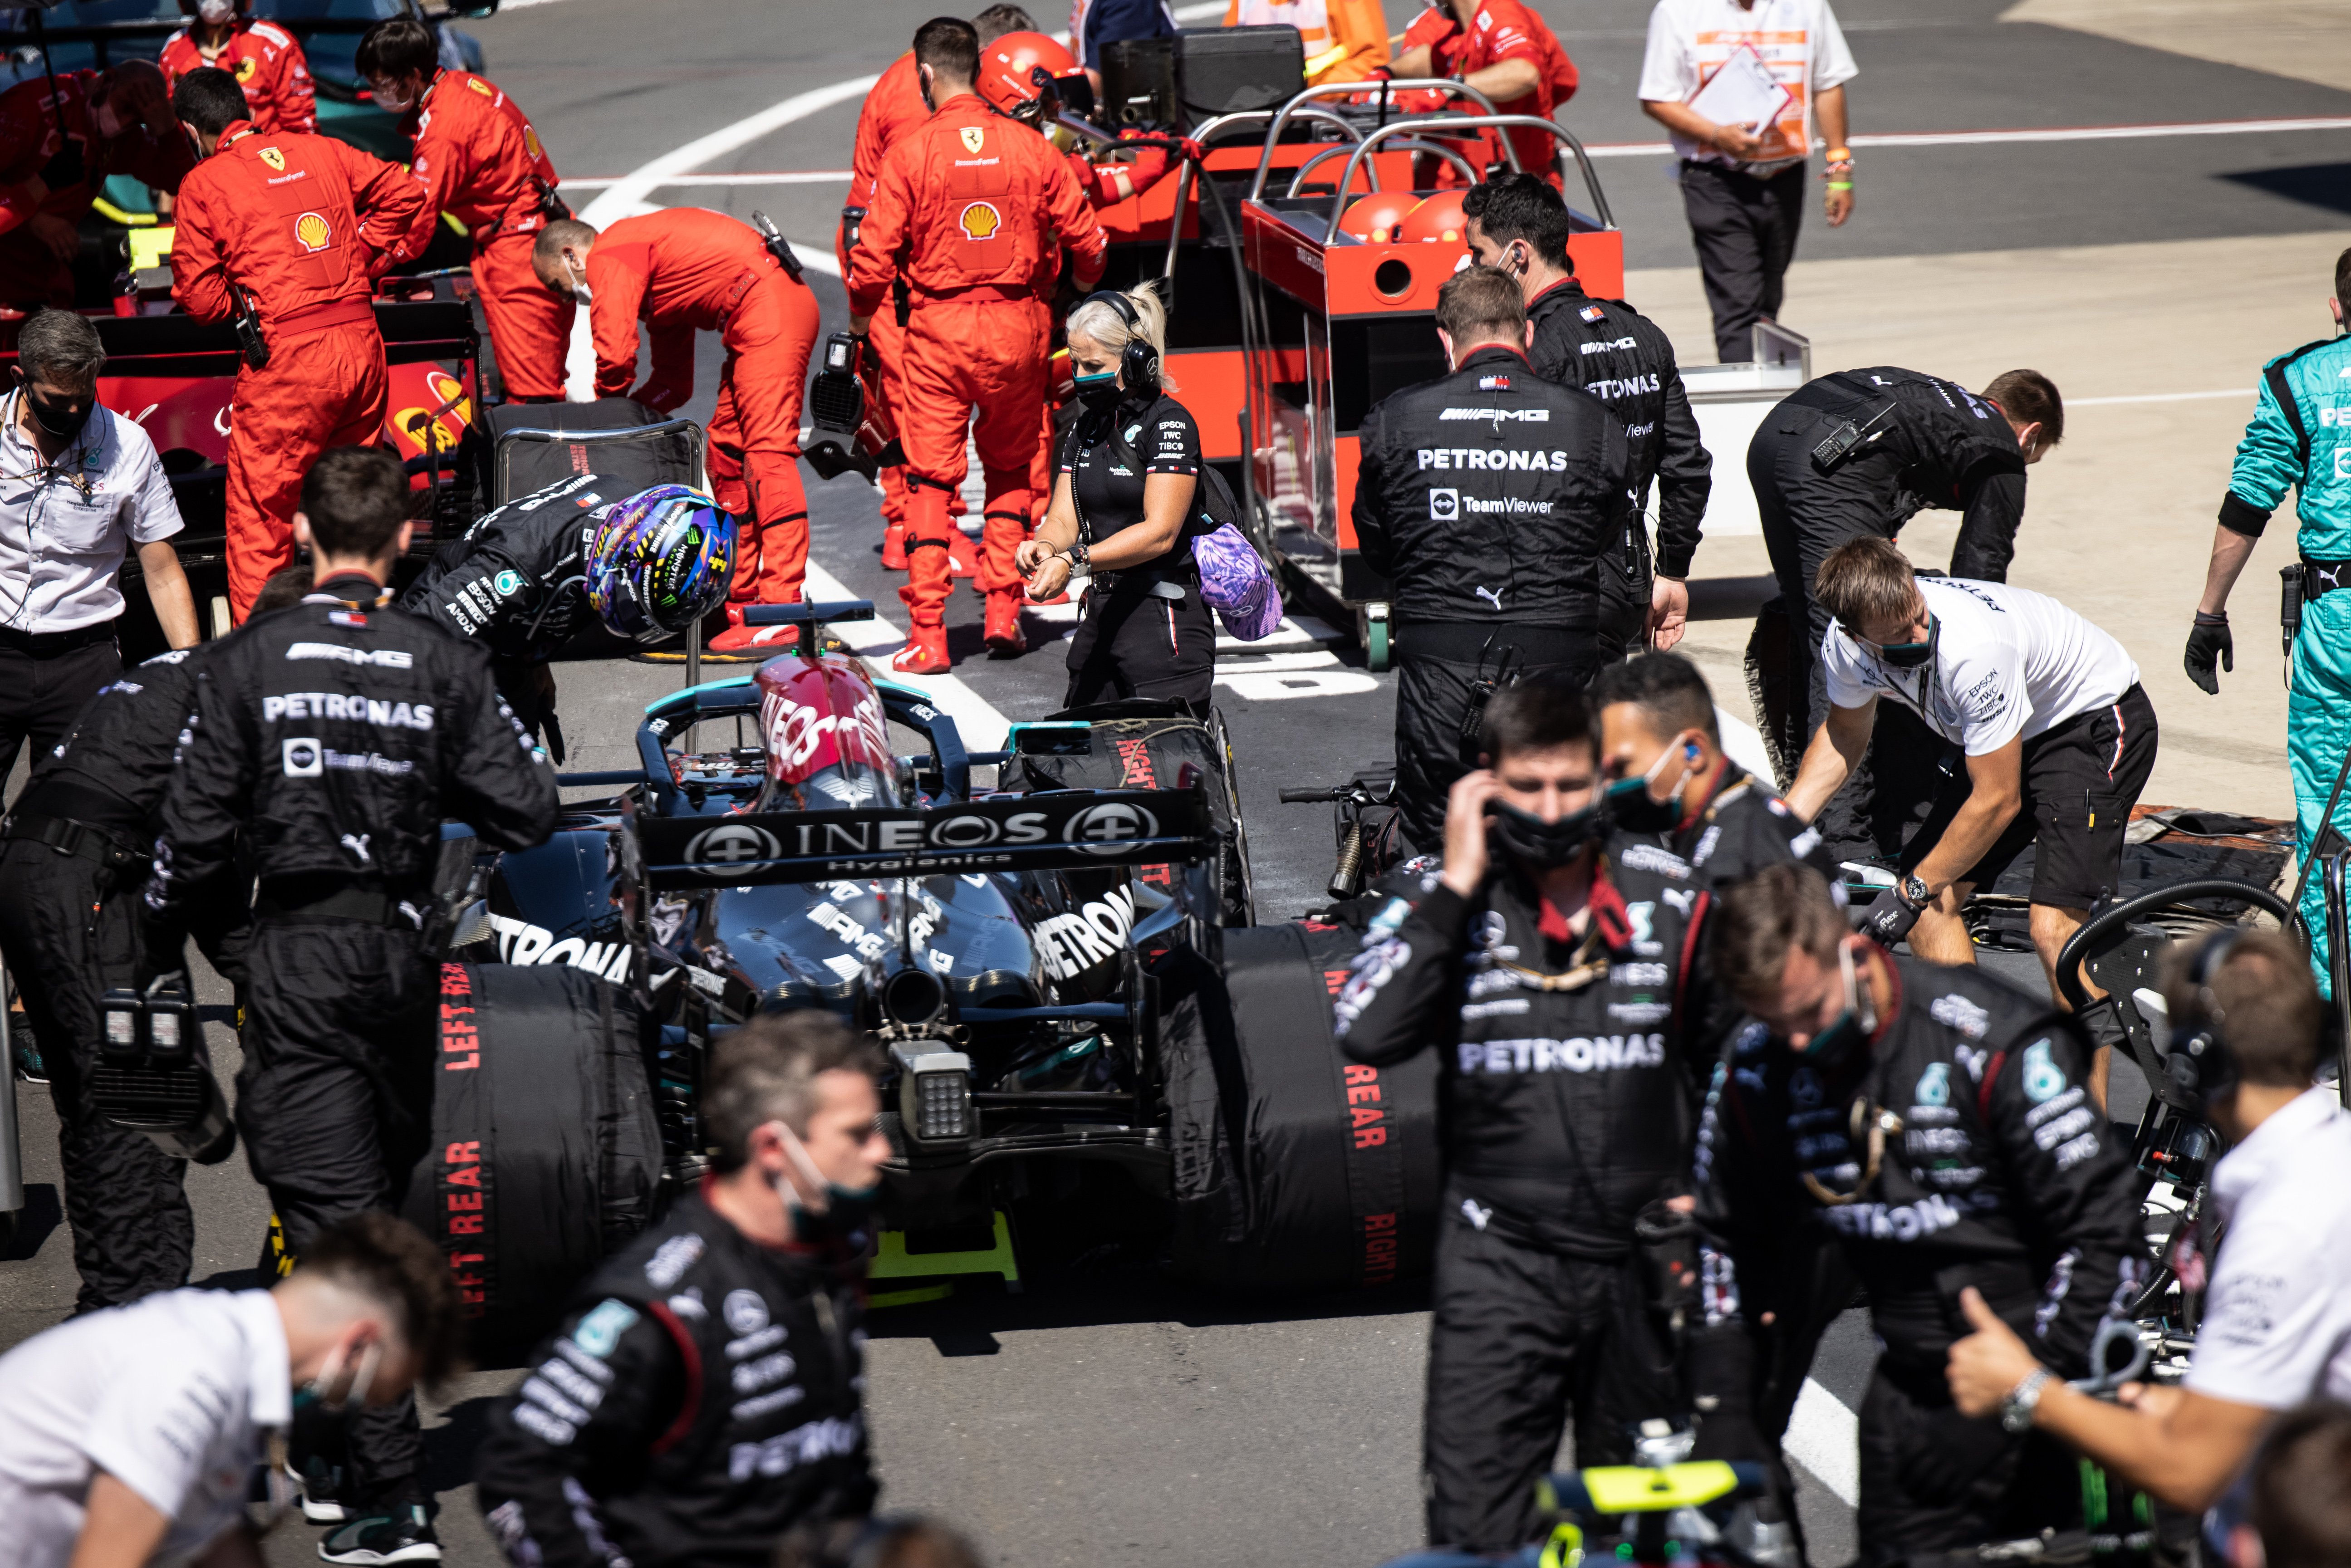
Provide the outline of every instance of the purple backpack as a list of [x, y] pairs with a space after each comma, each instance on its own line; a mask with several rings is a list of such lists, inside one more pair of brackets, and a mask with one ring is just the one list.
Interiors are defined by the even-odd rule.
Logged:
[[1229, 518], [1237, 509], [1219, 473], [1204, 465], [1201, 486], [1202, 521], [1215, 526], [1193, 535], [1191, 541], [1204, 602], [1214, 609], [1227, 632], [1240, 642], [1255, 642], [1270, 634], [1279, 627], [1284, 610], [1281, 595], [1268, 568], [1248, 538]]

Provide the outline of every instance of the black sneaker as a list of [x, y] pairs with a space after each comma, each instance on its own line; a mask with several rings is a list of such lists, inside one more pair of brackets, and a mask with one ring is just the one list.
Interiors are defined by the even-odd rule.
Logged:
[[314, 1457], [308, 1461], [303, 1470], [298, 1472], [289, 1466], [285, 1472], [298, 1488], [303, 1518], [312, 1524], [333, 1524], [344, 1522], [353, 1517], [353, 1511], [338, 1499], [334, 1469]]
[[410, 1505], [387, 1513], [358, 1518], [329, 1532], [318, 1548], [319, 1559], [328, 1563], [351, 1564], [388, 1564], [442, 1561], [442, 1550], [423, 1505]]

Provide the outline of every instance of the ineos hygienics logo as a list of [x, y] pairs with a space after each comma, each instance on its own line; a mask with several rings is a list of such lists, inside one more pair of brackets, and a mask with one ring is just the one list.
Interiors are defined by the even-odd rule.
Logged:
[[1064, 841], [1081, 852], [1104, 855], [1119, 852], [1129, 841], [1158, 836], [1158, 825], [1152, 812], [1129, 803], [1113, 801], [1091, 806], [1070, 819], [1063, 831]]
[[1455, 488], [1432, 488], [1429, 492], [1429, 515], [1432, 520], [1450, 521], [1458, 520], [1460, 507], [1458, 491]]
[[323, 749], [318, 737], [287, 737], [282, 743], [283, 772], [288, 778], [312, 778], [321, 776], [323, 769]]
[[715, 826], [701, 832], [687, 843], [684, 858], [689, 864], [726, 865], [782, 859], [781, 846], [776, 837], [767, 831], [739, 821]]

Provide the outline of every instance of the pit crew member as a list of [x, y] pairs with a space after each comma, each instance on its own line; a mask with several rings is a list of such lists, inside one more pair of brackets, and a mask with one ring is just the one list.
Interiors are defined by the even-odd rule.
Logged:
[[[183, 1188], [186, 1161], [167, 1155], [143, 1133], [117, 1124], [99, 1113], [89, 1092], [104, 1034], [99, 998], [109, 988], [130, 985], [138, 970], [179, 970], [182, 958], [145, 959], [139, 915], [160, 809], [195, 700], [195, 681], [217, 643], [160, 653], [103, 688], [86, 705], [60, 742], [38, 751], [39, 763], [0, 831], [0, 943], [41, 1047], [57, 1121], [64, 1197], [80, 1281], [75, 1310], [91, 1312], [186, 1284], [192, 1257], [193, 1219]], [[241, 890], [214, 883], [199, 894], [214, 904], [190, 925], [214, 969], [241, 986], [249, 918]], [[309, 591], [309, 568], [291, 567], [266, 585], [256, 609], [283, 608]]]
[[1424, 1443], [1429, 1543], [1479, 1552], [1515, 1548], [1534, 1537], [1535, 1480], [1552, 1463], [1570, 1406], [1580, 1465], [1625, 1463], [1636, 1423], [1675, 1413], [1671, 1349], [1649, 1324], [1634, 1226], [1646, 1208], [1685, 1191], [1698, 1087], [1676, 1023], [1687, 962], [1689, 867], [1649, 841], [1604, 836], [1589, 707], [1574, 686], [1539, 679], [1500, 691], [1484, 709], [1485, 767], [1461, 777], [1449, 791], [1441, 869], [1374, 917], [1335, 1007], [1335, 1032], [1351, 1060], [1385, 1067], [1433, 1046], [1438, 1051], [1447, 1183], [1440, 1211]]
[[488, 647], [496, 686], [527, 732], [541, 737], [559, 766], [566, 757], [549, 661], [567, 653], [610, 649], [610, 638], [651, 644], [679, 634], [726, 602], [737, 549], [735, 521], [713, 498], [681, 486], [666, 485], [608, 501], [597, 476], [579, 474], [490, 511], [442, 549], [402, 595], [401, 607]]
[[1499, 684], [1551, 672], [1583, 684], [1596, 667], [1599, 556], [1625, 528], [1631, 460], [1624, 425], [1591, 393], [1535, 377], [1524, 357], [1531, 332], [1517, 283], [1494, 268], [1466, 267], [1440, 288], [1435, 320], [1452, 373], [1393, 394], [1364, 416], [1353, 518], [1364, 562], [1390, 581], [1399, 681], [1395, 743], [1398, 798], [1406, 837], [1419, 849], [1441, 843], [1448, 789], [1473, 765], [1478, 703]]
[[[2298, 865], [2327, 852], [2320, 840], [2344, 819], [2322, 822], [2337, 772], [2351, 743], [2351, 600], [2334, 596], [2351, 563], [2351, 436], [2341, 423], [2339, 387], [2351, 374], [2351, 345], [2339, 337], [2310, 343], [2264, 366], [2254, 417], [2241, 440], [2213, 537], [2206, 584], [2187, 645], [2185, 666], [2190, 678], [2210, 695], [2218, 695], [2218, 666], [2233, 671], [2233, 644], [2226, 612], [2229, 593], [2289, 486], [2296, 491], [2302, 607], [2290, 653], [2288, 745], [2296, 801]], [[2320, 878], [2307, 878], [2301, 909], [2311, 937], [2311, 962], [2323, 995], [2331, 995], [2330, 956]], [[2351, 249], [2337, 257], [2330, 308], [2339, 324], [2351, 297]]]
[[[1577, 69], [1542, 18], [1518, 0], [1444, 0], [1423, 10], [1402, 36], [1387, 74], [1396, 78], [1453, 77], [1491, 99], [1498, 113], [1549, 119], [1575, 94], [1579, 81]], [[1504, 131], [1523, 170], [1557, 183], [1560, 179], [1559, 145], [1547, 132], [1515, 127]], [[1472, 100], [1454, 100], [1455, 107], [1474, 108]]]
[[246, 1504], [256, 1469], [300, 1401], [334, 1414], [403, 1396], [413, 1383], [433, 1387], [455, 1369], [463, 1348], [460, 1304], [446, 1259], [415, 1228], [386, 1214], [362, 1214], [319, 1236], [299, 1269], [268, 1291], [175, 1290], [116, 1312], [83, 1315], [20, 1343], [0, 1361], [0, 1404], [10, 1415], [0, 1442], [0, 1516], [7, 1519], [16, 1568], [84, 1568], [153, 1563], [211, 1568], [257, 1568], [264, 1559]]
[[162, 74], [151, 61], [126, 60], [106, 70], [37, 74], [0, 92], [0, 305], [28, 311], [43, 305], [71, 309], [75, 298], [74, 264], [80, 248], [79, 225], [109, 175], [123, 172], [166, 192], [174, 191], [193, 162], [183, 135], [173, 121]]
[[173, 297], [188, 314], [205, 321], [231, 320], [252, 308], [267, 349], [266, 365], [241, 364], [232, 404], [226, 484], [227, 563], [232, 616], [241, 623], [264, 580], [294, 559], [292, 520], [307, 472], [322, 451], [379, 438], [389, 397], [385, 350], [371, 304], [373, 281], [402, 258], [424, 202], [422, 187], [400, 169], [333, 139], [290, 131], [264, 136], [253, 128], [242, 91], [228, 73], [206, 67], [181, 78], [172, 110], [196, 140], [204, 159], [183, 182], [175, 213]]
[[869, 1462], [862, 1407], [863, 1282], [872, 1201], [890, 1145], [877, 1124], [880, 1047], [825, 1014], [762, 1016], [721, 1040], [713, 1051], [702, 1106], [716, 1169], [596, 1273], [517, 1392], [495, 1406], [476, 1466], [478, 1501], [508, 1562], [540, 1568], [676, 1561], [725, 1568], [768, 1568], [785, 1532], [833, 1541], [839, 1561], [879, 1492]]
[[576, 306], [569, 295], [557, 296], [539, 284], [531, 266], [537, 235], [549, 219], [571, 215], [556, 192], [559, 179], [527, 115], [502, 89], [477, 75], [441, 68], [436, 37], [423, 21], [398, 16], [370, 27], [357, 47], [357, 70], [371, 82], [377, 106], [400, 116], [402, 131], [414, 140], [410, 169], [423, 189], [424, 203], [401, 248], [413, 255], [423, 252], [444, 211], [465, 226], [473, 246], [470, 271], [493, 343], [498, 383], [509, 402], [560, 402], [564, 398], [566, 357]]
[[281, 26], [252, 16], [252, 0], [180, 0], [181, 12], [193, 19], [164, 43], [159, 61], [171, 89], [194, 70], [212, 67], [228, 71], [246, 95], [252, 122], [260, 133], [315, 132], [318, 129], [314, 86], [301, 43]]
[[[532, 265], [544, 286], [589, 304], [596, 350], [598, 397], [629, 396], [667, 413], [693, 395], [695, 333], [716, 330], [726, 353], [709, 432], [706, 466], [719, 504], [742, 521], [738, 558], [726, 608], [730, 624], [708, 644], [715, 653], [740, 653], [757, 646], [759, 630], [742, 625], [741, 612], [748, 604], [797, 602], [802, 596], [809, 546], [807, 506], [798, 469], [800, 402], [820, 313], [811, 289], [790, 277], [749, 225], [705, 208], [674, 208], [616, 221], [601, 233], [577, 219], [558, 220], [540, 232]], [[641, 319], [651, 331], [647, 377], [633, 392]]]
[[1834, 1234], [1865, 1287], [1881, 1353], [1859, 1414], [1859, 1563], [1871, 1568], [2079, 1524], [2081, 1484], [2056, 1445], [1959, 1410], [1943, 1381], [1947, 1351], [1966, 1328], [1959, 1301], [1971, 1290], [2067, 1375], [2083, 1375], [2100, 1319], [2141, 1287], [2139, 1218], [2130, 1161], [2086, 1091], [2087, 1048], [2065, 1017], [1977, 969], [1896, 957], [1852, 928], [1825, 881], [1811, 868], [1782, 862], [1724, 891], [1713, 924], [1714, 974], [1751, 1012], [1708, 1101], [1694, 1166], [1699, 1221], [1711, 1239], [1701, 1259], [1708, 1355], [1694, 1358], [1700, 1458], [1767, 1458], [1746, 1417], [1757, 1398], [1751, 1369], [1775, 1362], [1770, 1307], [1788, 1312], [1786, 1265], [1814, 1236]]
[[2208, 1275], [2200, 1327], [2185, 1379], [2177, 1387], [2129, 1386], [2116, 1404], [2087, 1397], [2051, 1377], [2036, 1350], [1974, 1301], [1963, 1303], [1976, 1333], [1951, 1347], [1947, 1376], [1958, 1406], [1972, 1415], [2011, 1410], [2175, 1507], [2216, 1510], [2207, 1531], [2222, 1547], [2245, 1500], [2221, 1497], [2245, 1469], [2264, 1430], [2280, 1412], [2306, 1399], [2351, 1397], [2351, 1290], [2346, 1290], [2346, 1259], [2351, 1259], [2351, 1121], [2333, 1085], [2314, 1086], [2321, 1043], [2321, 1000], [2299, 946], [2279, 935], [2227, 928], [2176, 956], [2167, 988], [2171, 1053], [2192, 1061], [2203, 1118], [2227, 1141], [2228, 1151], [2211, 1169], [2209, 1214], [2174, 1264]]
[[[392, 607], [384, 584], [410, 539], [408, 480], [398, 459], [380, 448], [342, 448], [322, 455], [305, 480], [295, 533], [313, 552], [317, 591], [214, 653], [199, 686], [197, 723], [167, 789], [147, 897], [151, 953], [178, 954], [198, 888], [240, 864], [235, 843], [246, 834], [258, 883], [236, 1112], [254, 1177], [268, 1189], [288, 1249], [298, 1260], [326, 1227], [355, 1212], [392, 1207], [429, 1131], [429, 1087], [416, 1070], [429, 1061], [438, 978], [424, 923], [444, 818], [469, 821], [487, 845], [523, 850], [546, 840], [558, 808], [554, 775], [495, 693], [486, 651]], [[319, 1549], [327, 1562], [381, 1563], [435, 1545], [419, 1476], [420, 1436], [413, 1400], [354, 1419], [347, 1473], [332, 1478], [297, 1443], [308, 1517], [340, 1523]]]
[[[1567, 246], [1571, 221], [1556, 189], [1531, 174], [1501, 172], [1464, 193], [1465, 237], [1470, 255], [1481, 265], [1498, 267], [1517, 278], [1534, 330], [1528, 357], [1539, 376], [1589, 391], [1626, 424], [1635, 511], [1626, 520], [1620, 545], [1601, 555], [1600, 654], [1611, 664], [1643, 647], [1670, 649], [1682, 636], [1687, 615], [1687, 579], [1710, 490], [1710, 455], [1703, 445], [1669, 340], [1662, 329], [1623, 301], [1593, 299], [1577, 281]], [[1657, 484], [1658, 563], [1652, 563], [1646, 514], [1652, 479]]]
[[1159, 375], [1166, 318], [1156, 294], [1146, 286], [1124, 294], [1103, 291], [1082, 301], [1067, 320], [1070, 354], [1082, 407], [1063, 444], [1051, 504], [1034, 538], [1019, 545], [1015, 559], [1032, 600], [1059, 598], [1081, 569], [1087, 577], [1080, 625], [1070, 644], [1064, 709], [1127, 698], [1175, 700], [1205, 720], [1212, 694], [1216, 634], [1190, 545], [1187, 522], [1198, 513], [1202, 466], [1196, 425], [1188, 411], [1163, 390]]
[[[2119, 885], [2125, 829], [2156, 760], [2158, 725], [2132, 659], [2113, 637], [2054, 600], [2004, 584], [1915, 576], [1891, 542], [1864, 538], [1841, 548], [1823, 561], [1817, 588], [1833, 620], [1822, 650], [1831, 708], [1789, 792], [1788, 804], [1813, 821], [1868, 746], [1878, 699], [1892, 696], [1966, 756], [1964, 772], [1947, 781], [1896, 865], [1900, 880], [1870, 907], [1865, 929], [1884, 945], [1907, 936], [1913, 953], [1944, 964], [1972, 964], [1975, 952], [1960, 913], [1972, 889], [1991, 883], [2028, 843], [2036, 843], [2029, 929], [2054, 991], [2057, 955], [2100, 894]], [[2091, 1087], [2103, 1106], [2109, 1051], [2101, 1046]]]
[[978, 44], [968, 24], [937, 17], [917, 31], [914, 50], [931, 120], [889, 152], [852, 262], [849, 289], [852, 332], [866, 332], [894, 277], [904, 278], [911, 298], [900, 366], [900, 431], [909, 486], [908, 585], [899, 591], [909, 608], [910, 641], [892, 663], [901, 674], [935, 674], [949, 668], [942, 609], [952, 588], [947, 501], [966, 476], [967, 426], [986, 476], [985, 528], [978, 586], [987, 595], [987, 637], [993, 645], [1018, 651], [1020, 574], [1013, 558], [1030, 522], [1033, 457], [1042, 435], [1052, 292], [1063, 244], [1072, 248], [1076, 287], [1089, 290], [1102, 273], [1108, 241], [1061, 153], [1025, 128], [1008, 124], [977, 95]]
[[[871, 203], [884, 155], [903, 138], [927, 121], [932, 110], [925, 99], [912, 48], [886, 68], [862, 104], [856, 127], [850, 190], [836, 234], [836, 256], [843, 279], [851, 276], [850, 256]], [[887, 308], [874, 312], [867, 340], [879, 374], [868, 381], [866, 392], [894, 412], [903, 397], [897, 388], [899, 348], [909, 302], [902, 281], [893, 281]], [[877, 478], [885, 528], [882, 565], [888, 570], [906, 570], [905, 528], [910, 490], [903, 464], [882, 469]], [[1035, 23], [1020, 6], [999, 4], [982, 10], [971, 22], [983, 50], [1008, 34], [1035, 34]], [[956, 549], [956, 575], [970, 575], [970, 568]]]
[[[1788, 712], [1770, 722], [1777, 755], [1799, 758], [1825, 718], [1828, 704], [1819, 651], [1830, 617], [1813, 595], [1813, 579], [1827, 553], [1855, 537], [1894, 538], [1922, 507], [1958, 510], [1963, 515], [1948, 569], [1952, 576], [2004, 583], [2025, 507], [2026, 470], [2063, 439], [2064, 408], [2056, 387], [2037, 372], [2020, 369], [2001, 374], [1980, 396], [1941, 379], [1884, 366], [1818, 377], [1770, 411], [1750, 440], [1745, 462], [1786, 617]], [[1874, 758], [1823, 825], [1840, 860], [1891, 852], [1899, 841], [1889, 823], [1906, 819], [1928, 777], [1902, 765], [1908, 755], [1933, 752], [1932, 743], [1907, 725], [1892, 732], [1886, 758]]]

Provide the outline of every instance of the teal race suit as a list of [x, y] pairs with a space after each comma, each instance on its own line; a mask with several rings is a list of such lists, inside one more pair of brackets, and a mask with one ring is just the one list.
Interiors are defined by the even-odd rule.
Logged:
[[[2351, 587], [2351, 337], [2308, 343], [2265, 367], [2255, 414], [2239, 444], [2219, 523], [2247, 537], [2258, 537], [2290, 487], [2297, 489], [2298, 549], [2325, 594], [2305, 605], [2301, 630], [2291, 651], [2288, 749], [2296, 802], [2298, 863], [2307, 864], [2332, 786], [2351, 740], [2351, 592], [2335, 592], [2327, 573], [2339, 569], [2345, 587]], [[2313, 938], [2313, 960], [2323, 993], [2328, 990], [2325, 925], [2319, 878], [2311, 877], [2300, 908]], [[2351, 817], [2351, 788], [2334, 814], [2338, 832]]]

